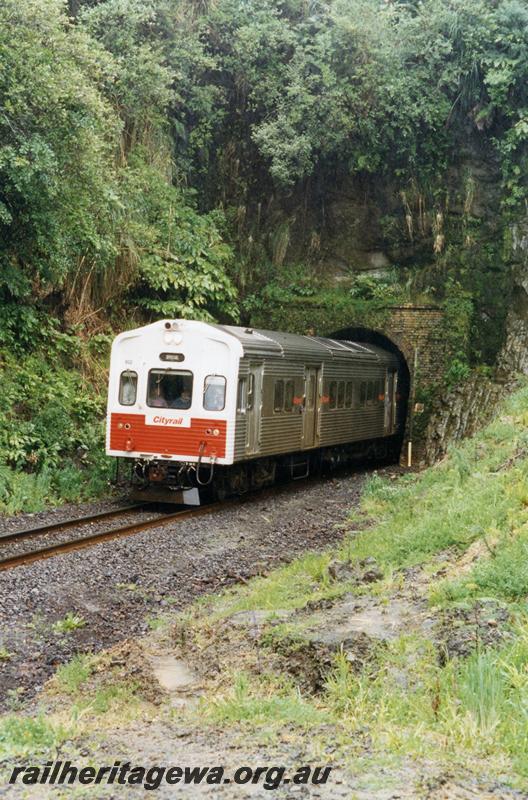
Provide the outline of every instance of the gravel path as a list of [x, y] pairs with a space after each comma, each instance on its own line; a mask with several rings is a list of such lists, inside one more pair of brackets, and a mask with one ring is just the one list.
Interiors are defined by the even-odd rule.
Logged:
[[[75, 653], [101, 649], [130, 636], [147, 632], [149, 618], [170, 607], [180, 609], [199, 595], [252, 576], [309, 551], [323, 548], [339, 539], [341, 534], [336, 525], [358, 501], [365, 474], [352, 474], [289, 486], [216, 509], [211, 514], [187, 519], [127, 537], [17, 568], [0, 574], [0, 706], [9, 707], [14, 701], [31, 697], [58, 665], [71, 659]], [[4, 523], [3, 528], [26, 527], [74, 515], [80, 509], [71, 507]], [[66, 633], [53, 625], [73, 613], [85, 623]], [[100, 503], [82, 507], [83, 513], [108, 509], [113, 503]]]

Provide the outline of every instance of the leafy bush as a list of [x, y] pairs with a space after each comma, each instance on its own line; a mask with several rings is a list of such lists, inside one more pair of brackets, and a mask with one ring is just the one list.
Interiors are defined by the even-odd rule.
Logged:
[[97, 362], [101, 377], [87, 373], [94, 365], [93, 345], [78, 336], [58, 332], [58, 323], [35, 313], [19, 313], [18, 318], [28, 320], [28, 327], [20, 326], [11, 342], [11, 349], [0, 350], [0, 379], [3, 385], [0, 400], [0, 510], [10, 513], [40, 510], [45, 504], [87, 499], [101, 493], [108, 486], [111, 464], [104, 454], [104, 416], [106, 379], [104, 373], [104, 365], [108, 344], [107, 336], [95, 343], [95, 350], [103, 344], [104, 350]]
[[223, 223], [221, 211], [200, 215], [193, 206], [191, 196], [171, 186], [136, 153], [130, 160], [130, 165], [124, 178], [127, 187], [128, 209], [132, 219], [131, 233], [134, 238], [137, 255], [138, 284], [134, 294], [137, 305], [158, 316], [188, 317], [212, 320], [216, 314], [233, 318], [237, 312], [235, 303], [236, 291], [228, 275], [233, 258], [233, 251], [223, 240], [220, 231]]

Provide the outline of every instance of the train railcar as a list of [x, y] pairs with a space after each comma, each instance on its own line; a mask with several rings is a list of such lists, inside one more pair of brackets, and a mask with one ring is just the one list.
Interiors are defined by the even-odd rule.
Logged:
[[107, 455], [131, 460], [135, 497], [196, 504], [207, 485], [220, 497], [273, 483], [279, 471], [293, 478], [303, 477], [325, 463], [339, 463], [357, 455], [386, 454], [401, 434], [398, 388], [398, 360], [394, 354], [374, 346], [322, 338], [185, 320], [164, 320], [120, 334], [112, 345], [107, 416]]

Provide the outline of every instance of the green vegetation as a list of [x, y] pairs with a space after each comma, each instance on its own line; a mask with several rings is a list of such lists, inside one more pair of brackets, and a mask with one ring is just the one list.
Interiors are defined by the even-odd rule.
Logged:
[[[0, 10], [0, 372], [6, 391], [0, 406], [0, 511], [35, 510], [52, 501], [85, 499], [106, 487], [107, 467], [100, 459], [104, 372], [108, 341], [116, 330], [168, 314], [327, 332], [346, 325], [381, 326], [389, 305], [419, 299], [444, 305], [447, 314], [448, 386], [462, 380], [475, 365], [493, 365], [503, 338], [512, 272], [528, 190], [526, 179], [528, 11], [520, 0], [391, 2], [372, 0], [218, 0], [198, 3], [188, 0], [4, 0]], [[365, 277], [370, 250], [380, 251], [384, 268]], [[57, 436], [58, 397], [65, 436]], [[332, 280], [337, 266], [343, 280]]]
[[84, 618], [69, 611], [64, 618], [54, 623], [52, 627], [55, 632], [61, 634], [66, 634], [83, 627], [87, 624]]
[[[360, 520], [366, 514], [374, 525], [363, 532], [354, 532], [348, 536], [338, 553], [311, 553], [275, 571], [266, 577], [254, 579], [248, 588], [226, 595], [217, 612], [222, 617], [244, 610], [302, 609], [308, 603], [337, 597], [351, 589], [347, 583], [335, 583], [330, 580], [327, 568], [333, 557], [355, 562], [373, 556], [383, 569], [390, 585], [396, 570], [426, 563], [438, 554], [460, 555], [475, 542], [481, 542], [487, 554], [494, 557], [478, 563], [462, 584], [456, 586], [457, 597], [460, 592], [477, 597], [498, 596], [513, 600], [528, 594], [528, 575], [524, 558], [519, 557], [528, 545], [528, 431], [528, 386], [515, 393], [495, 420], [473, 438], [453, 448], [445, 461], [421, 473], [408, 473], [393, 481], [375, 475], [368, 480], [363, 495], [362, 511], [352, 513], [350, 525], [354, 528], [355, 514]], [[451, 584], [445, 591], [455, 592]]]
[[0, 150], [2, 248], [0, 252], [0, 286], [4, 302], [34, 302], [59, 290], [77, 319], [122, 297], [131, 288], [145, 284], [145, 295], [152, 293], [151, 303], [165, 302], [198, 314], [210, 304], [227, 302], [233, 293], [223, 275], [223, 266], [229, 259], [229, 248], [218, 244], [217, 222], [222, 214], [199, 216], [193, 209], [193, 199], [170, 181], [170, 141], [166, 135], [166, 111], [175, 98], [171, 85], [175, 73], [163, 65], [161, 42], [148, 41], [155, 14], [150, 3], [128, 3], [124, 15], [118, 2], [107, 2], [90, 11], [75, 25], [60, 0], [7, 0], [0, 12], [2, 67], [0, 93], [2, 146]]
[[135, 682], [117, 677], [111, 665], [101, 656], [90, 654], [78, 654], [70, 662], [59, 667], [52, 681], [48, 684], [46, 694], [47, 702], [32, 714], [20, 712], [0, 715], [0, 755], [4, 760], [56, 753], [65, 742], [92, 728], [100, 732], [102, 727], [133, 719], [140, 713], [144, 714], [147, 707]]
[[68, 725], [73, 725], [86, 716], [100, 717], [107, 715], [134, 715], [141, 703], [140, 693], [136, 682], [118, 677], [103, 656], [87, 653], [76, 655], [71, 661], [59, 667], [54, 675], [50, 688], [50, 697], [66, 694], [72, 705], [69, 711]]
[[97, 716], [112, 714], [118, 719], [121, 714], [133, 715], [140, 705], [140, 701], [136, 696], [136, 687], [134, 683], [129, 684], [118, 684], [105, 686], [99, 689], [91, 696], [84, 698], [76, 704], [75, 713], [89, 712]]
[[[497, 650], [477, 651], [464, 660], [456, 659], [439, 668], [432, 644], [428, 641], [403, 637], [392, 643], [379, 659], [373, 674], [356, 675], [346, 660], [340, 655], [327, 683], [327, 700], [339, 720], [353, 729], [367, 725], [380, 756], [385, 751], [394, 754], [433, 757], [452, 764], [468, 764], [468, 753], [476, 764], [482, 759], [490, 759], [491, 773], [499, 774], [504, 770], [512, 780], [518, 775], [528, 778], [528, 747], [525, 709], [527, 685], [525, 675], [528, 658], [526, 624], [515, 631], [519, 639], [513, 645]], [[394, 678], [402, 674], [412, 682], [406, 689]]]
[[169, 623], [168, 619], [162, 615], [160, 616], [154, 616], [147, 618], [147, 625], [151, 631], [163, 631], [168, 627]]
[[374, 476], [368, 483], [364, 497], [364, 509], [377, 523], [374, 530], [351, 539], [345, 550], [352, 559], [373, 555], [385, 566], [402, 567], [423, 562], [430, 556], [447, 549], [460, 553], [477, 540], [493, 540], [496, 565], [499, 550], [522, 538], [526, 519], [526, 474], [528, 463], [525, 456], [528, 439], [526, 428], [528, 397], [528, 389], [522, 388], [509, 400], [504, 412], [479, 434], [453, 449], [447, 460], [419, 475], [408, 475], [393, 484]]
[[73, 333], [61, 333], [58, 321], [22, 307], [17, 310], [13, 307], [7, 310], [0, 323], [0, 375], [2, 382], [2, 393], [0, 397], [0, 512], [37, 511], [47, 504], [63, 501], [79, 501], [91, 498], [106, 489], [111, 475], [111, 464], [104, 454], [104, 435], [102, 420], [105, 402], [106, 382], [104, 364], [110, 341], [109, 335], [99, 334], [86, 339]]
[[257, 692], [247, 674], [241, 673], [235, 675], [232, 688], [223, 696], [213, 701], [207, 709], [207, 714], [217, 722], [231, 723], [249, 723], [255, 726], [265, 725], [267, 736], [274, 730], [282, 730], [286, 724], [293, 724], [297, 726], [308, 727], [330, 721], [330, 715], [302, 698], [295, 686], [272, 675], [261, 675], [261, 684]]
[[330, 556], [311, 553], [302, 558], [298, 559], [274, 572], [265, 578], [257, 578], [252, 581], [248, 590], [241, 593], [235, 592], [235, 602], [229, 604], [229, 614], [242, 610], [261, 610], [292, 609], [301, 607], [320, 592], [326, 594], [331, 588], [326, 569]]
[[9, 715], [0, 719], [0, 751], [2, 758], [19, 756], [53, 750], [63, 742], [67, 735], [66, 729], [52, 724], [42, 716], [32, 717], [26, 717]]
[[75, 695], [86, 682], [92, 673], [94, 664], [94, 657], [84, 654], [78, 654], [69, 662], [60, 666], [57, 670], [55, 676], [55, 682], [59, 688], [69, 694]]
[[279, 275], [271, 274], [269, 282], [260, 290], [246, 297], [242, 309], [251, 316], [252, 323], [272, 330], [287, 327], [290, 331], [302, 334], [311, 329], [323, 335], [355, 324], [376, 329], [382, 329], [387, 319], [389, 306], [410, 301], [410, 295], [398, 282], [394, 274], [387, 281], [359, 275], [350, 287], [334, 288], [313, 270], [297, 266], [281, 269]]

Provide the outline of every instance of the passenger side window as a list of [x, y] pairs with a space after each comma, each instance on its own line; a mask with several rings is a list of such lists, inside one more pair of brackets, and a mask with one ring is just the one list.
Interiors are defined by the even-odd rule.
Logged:
[[278, 413], [282, 412], [284, 405], [284, 380], [276, 380], [275, 384], [274, 395], [274, 413]]
[[364, 407], [366, 403], [367, 390], [367, 386], [366, 382], [362, 381], [360, 385], [360, 407]]
[[121, 373], [119, 388], [119, 404], [126, 406], [130, 406], [135, 404], [137, 395], [137, 383], [138, 377], [135, 371], [126, 370]]
[[350, 381], [346, 383], [345, 400], [345, 408], [351, 408], [353, 403], [353, 383]]
[[345, 385], [344, 381], [340, 381], [338, 384], [338, 389], [337, 404], [339, 408], [343, 408], [344, 404], [345, 394]]
[[292, 412], [293, 407], [294, 387], [294, 383], [291, 379], [285, 382], [284, 403], [284, 412]]
[[331, 381], [329, 385], [329, 409], [336, 409], [337, 397], [337, 382]]
[[373, 381], [369, 381], [367, 385], [367, 405], [371, 405], [373, 403], [374, 397], [374, 383]]

